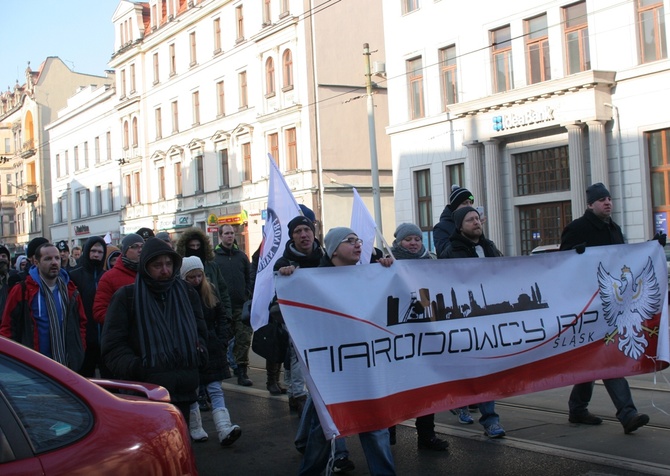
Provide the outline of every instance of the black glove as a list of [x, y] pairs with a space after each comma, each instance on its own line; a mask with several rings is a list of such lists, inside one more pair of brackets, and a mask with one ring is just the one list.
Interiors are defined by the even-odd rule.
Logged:
[[665, 247], [667, 240], [667, 235], [664, 233], [659, 231], [654, 235], [653, 240], [654, 240], [658, 241], [661, 246]]
[[586, 242], [583, 242], [572, 247], [574, 248], [571, 248], [577, 252], [577, 254], [583, 254], [585, 251], [586, 246]]

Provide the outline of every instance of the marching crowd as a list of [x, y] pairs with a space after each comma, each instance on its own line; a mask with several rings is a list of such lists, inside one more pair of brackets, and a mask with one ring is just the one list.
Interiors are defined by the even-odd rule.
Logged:
[[[24, 255], [16, 257], [14, 265], [8, 250], [0, 245], [0, 335], [24, 344], [87, 377], [100, 376], [153, 383], [165, 387], [186, 420], [193, 440], [200, 443], [210, 438], [202, 426], [201, 412], [211, 410], [220, 446], [229, 446], [243, 433], [226, 408], [221, 382], [234, 374], [240, 386], [252, 386], [248, 371], [252, 335], [248, 310], [253, 291], [260, 247], [251, 260], [238, 248], [233, 227], [224, 224], [218, 228], [218, 244], [215, 248], [206, 234], [198, 228], [186, 229], [174, 243], [168, 234], [143, 228], [124, 237], [119, 248], [108, 244], [100, 237], [89, 238], [83, 247], [70, 249], [65, 240], [54, 244], [42, 237], [31, 240]], [[386, 252], [374, 249], [371, 264], [392, 267], [395, 259], [495, 258], [503, 255], [483, 233], [484, 218], [474, 206], [474, 196], [465, 188], [454, 186], [448, 203], [433, 231], [435, 254], [426, 250], [421, 229], [410, 222], [397, 225], [392, 246]], [[349, 458], [345, 437], [329, 442], [324, 435], [294, 347], [288, 339], [279, 357], [266, 355], [267, 389], [273, 395], [287, 394], [289, 410], [301, 418], [294, 446], [303, 456], [299, 475], [319, 475], [325, 470], [348, 472], [356, 467]], [[302, 212], [288, 223], [289, 241], [273, 269], [280, 276], [289, 276], [299, 268], [353, 266], [361, 260], [362, 241], [351, 228], [337, 227], [326, 232], [323, 244], [318, 241], [314, 212], [301, 204]], [[588, 209], [564, 229], [560, 249], [582, 252], [585, 247], [625, 243], [620, 227], [612, 219], [612, 199], [605, 185], [598, 183], [586, 189]], [[383, 428], [358, 435], [372, 475], [396, 474], [391, 447], [395, 442], [395, 428]], [[649, 416], [637, 413], [626, 378], [603, 380], [625, 433], [632, 432], [649, 423]], [[463, 424], [475, 423], [470, 412], [480, 412], [479, 422], [490, 439], [506, 436], [492, 400], [452, 410]], [[575, 384], [569, 399], [569, 422], [597, 426], [603, 419], [587, 411], [595, 382]], [[435, 433], [433, 413], [416, 418], [417, 448], [444, 452], [450, 444]], [[286, 331], [276, 299], [268, 307], [270, 323]], [[659, 242], [665, 246], [665, 235], [657, 235]]]

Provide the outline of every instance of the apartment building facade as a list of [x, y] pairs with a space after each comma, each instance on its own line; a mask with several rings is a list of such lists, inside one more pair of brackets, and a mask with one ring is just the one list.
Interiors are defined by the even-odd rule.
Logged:
[[2, 127], [5, 151], [2, 155], [0, 166], [0, 190], [2, 194], [0, 216], [1, 241], [12, 252], [22, 252], [29, 241], [38, 236], [49, 237], [49, 226], [53, 220], [51, 201], [52, 187], [50, 168], [50, 150], [49, 133], [46, 127], [56, 116], [56, 112], [65, 105], [68, 98], [74, 94], [78, 87], [103, 81], [103, 77], [73, 72], [57, 57], [49, 57], [34, 71], [28, 66], [25, 72], [25, 83], [21, 86], [17, 83], [13, 90], [0, 94], [0, 123]]
[[[110, 125], [112, 170], [105, 165], [82, 187], [80, 197], [100, 195], [90, 187], [101, 187], [104, 214], [104, 177], [119, 176], [119, 237], [144, 227], [177, 235], [182, 227], [198, 226], [204, 229], [227, 222], [236, 228], [238, 242], [250, 255], [260, 243], [268, 193], [269, 153], [275, 158], [297, 201], [311, 207], [324, 228], [349, 224], [354, 186], [372, 210], [368, 121], [366, 109], [363, 43], [368, 42], [382, 59], [384, 46], [380, 0], [361, 3], [349, 0], [331, 6], [328, 2], [286, 0], [250, 1], [202, 0], [155, 0], [136, 2], [121, 0], [113, 16], [115, 35], [114, 53], [108, 65], [115, 71], [114, 95], [103, 102], [114, 113], [99, 120]], [[380, 173], [380, 193], [386, 224], [394, 226], [390, 141], [384, 131], [388, 115], [385, 88], [375, 88], [376, 136]], [[103, 136], [105, 125], [67, 145], [59, 142], [58, 150], [73, 149], [75, 143]], [[66, 130], [75, 118], [74, 109], [64, 112], [52, 130]], [[63, 228], [68, 214], [56, 213], [54, 229]], [[81, 211], [87, 207], [76, 197], [73, 202]], [[54, 195], [54, 205], [62, 195], [60, 184]], [[98, 207], [89, 203], [90, 214], [97, 215]]]
[[[583, 214], [586, 207], [585, 189], [590, 183], [603, 182], [611, 191], [614, 202], [614, 219], [622, 226], [629, 242], [648, 240], [657, 228], [667, 230], [666, 219], [670, 209], [669, 164], [670, 114], [668, 39], [665, 26], [670, 4], [662, 0], [635, 0], [613, 4], [605, 0], [506, 2], [485, 1], [455, 6], [452, 2], [425, 0], [403, 0], [384, 3], [390, 121], [387, 131], [391, 137], [397, 222], [411, 221], [421, 225], [427, 244], [432, 244], [432, 227], [438, 220], [454, 183], [471, 189], [477, 205], [485, 206], [487, 236], [495, 241], [506, 255], [528, 254], [535, 246], [558, 243], [563, 226]], [[389, 35], [388, 31], [413, 31], [412, 35]]]

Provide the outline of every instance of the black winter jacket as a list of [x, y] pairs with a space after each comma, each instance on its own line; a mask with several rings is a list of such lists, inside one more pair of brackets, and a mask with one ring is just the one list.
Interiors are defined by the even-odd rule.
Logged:
[[606, 222], [597, 217], [591, 209], [587, 209], [583, 216], [574, 220], [565, 227], [562, 233], [560, 250], [571, 250], [575, 246], [583, 243], [587, 246], [600, 246], [618, 244], [624, 244], [624, 239], [623, 234], [619, 225], [612, 221]]
[[448, 204], [444, 209], [437, 224], [436, 223], [433, 229], [433, 239], [435, 248], [435, 252], [438, 256], [444, 252], [450, 242], [450, 238], [456, 231], [456, 227], [452, 212]]
[[237, 309], [242, 307], [245, 302], [250, 299], [252, 294], [250, 274], [250, 263], [246, 254], [234, 246], [230, 249], [218, 245], [214, 250], [214, 261], [218, 266], [227, 284], [232, 307]]
[[[439, 256], [440, 259], [462, 258], [478, 257], [476, 250], [477, 244], [468, 239], [458, 232], [452, 235], [450, 243], [444, 251]], [[503, 255], [496, 247], [493, 241], [486, 239], [482, 234], [479, 241], [484, 251], [485, 257], [501, 257]]]

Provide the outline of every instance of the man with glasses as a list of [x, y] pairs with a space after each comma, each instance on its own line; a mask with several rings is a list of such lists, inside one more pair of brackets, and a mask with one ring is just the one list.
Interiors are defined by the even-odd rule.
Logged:
[[139, 234], [131, 233], [122, 239], [121, 256], [116, 262], [113, 268], [107, 271], [100, 279], [94, 301], [93, 308], [93, 315], [95, 320], [100, 324], [104, 324], [105, 316], [113, 295], [120, 288], [126, 285], [134, 283], [138, 268], [141, 252], [145, 241]]
[[[303, 459], [299, 472], [300, 476], [319, 475], [326, 468], [331, 450], [331, 444], [325, 437], [313, 402], [309, 398], [301, 419], [309, 423], [309, 433]], [[362, 248], [362, 241], [351, 228], [337, 227], [330, 230], [324, 238], [326, 255], [322, 259], [319, 267], [327, 267], [350, 266], [356, 265], [360, 259]], [[386, 428], [358, 434], [366, 457], [370, 474], [375, 475], [395, 475], [395, 466], [391, 449], [389, 430]], [[294, 265], [279, 269], [279, 275], [291, 275], [295, 270]], [[393, 263], [393, 258], [381, 258], [377, 261], [383, 266], [388, 267]]]

